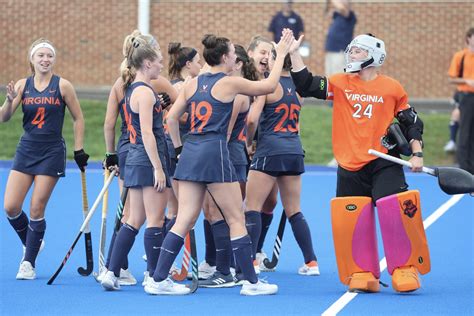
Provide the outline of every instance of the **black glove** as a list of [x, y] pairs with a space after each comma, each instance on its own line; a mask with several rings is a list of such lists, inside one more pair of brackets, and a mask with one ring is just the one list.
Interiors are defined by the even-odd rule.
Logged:
[[105, 167], [108, 169], [111, 167], [117, 166], [119, 165], [118, 156], [116, 153], [106, 153], [105, 163]]
[[181, 154], [183, 146], [178, 146], [180, 147], [174, 148], [175, 152], [175, 158], [174, 158], [176, 162], [178, 162], [180, 154]]
[[160, 100], [161, 106], [162, 104], [162, 109], [164, 109], [168, 108], [171, 104], [171, 100], [169, 96], [166, 92], [163, 92], [159, 94]]
[[82, 149], [81, 149], [77, 151], [74, 151], [74, 159], [80, 170], [83, 172], [85, 171], [85, 168], [83, 167], [87, 166], [87, 162], [89, 158], [89, 155]]

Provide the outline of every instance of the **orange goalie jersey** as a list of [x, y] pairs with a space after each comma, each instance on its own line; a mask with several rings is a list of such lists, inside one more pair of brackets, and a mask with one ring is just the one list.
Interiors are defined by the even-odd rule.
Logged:
[[407, 102], [408, 96], [399, 82], [385, 75], [379, 75], [371, 81], [363, 81], [357, 74], [336, 74], [329, 78], [327, 100], [334, 100], [333, 113], [332, 139], [334, 155], [338, 163], [342, 168], [352, 171], [356, 171], [378, 157], [368, 154], [368, 149], [373, 149], [387, 153], [387, 149], [381, 145], [381, 140], [397, 113], [410, 107]]

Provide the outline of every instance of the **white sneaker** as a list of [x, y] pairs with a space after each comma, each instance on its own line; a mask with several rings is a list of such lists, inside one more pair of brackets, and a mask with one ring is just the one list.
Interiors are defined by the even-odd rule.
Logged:
[[178, 267], [175, 262], [174, 262], [171, 267], [169, 271], [169, 275], [178, 274], [181, 272], [181, 269], [179, 268]]
[[148, 281], [151, 277], [152, 276], [150, 276], [148, 271], [145, 271], [144, 274], [144, 278], [142, 282], [142, 286], [145, 287]]
[[119, 284], [125, 286], [130, 286], [138, 284], [136, 279], [128, 269], [125, 270], [123, 269], [120, 270]]
[[331, 158], [333, 159], [329, 162], [327, 164], [328, 167], [338, 167], [338, 164], [335, 158]]
[[101, 284], [104, 289], [108, 291], [120, 290], [119, 278], [115, 276], [113, 271], [107, 271], [103, 278], [101, 282]]
[[16, 279], [19, 280], [32, 280], [36, 279], [36, 275], [35, 270], [30, 262], [26, 261], [22, 261], [20, 264], [18, 272], [16, 276]]
[[146, 263], [147, 261], [147, 256], [145, 253], [142, 257], [142, 258]]
[[274, 284], [270, 284], [264, 281], [259, 279], [257, 283], [253, 284], [247, 281], [245, 281], [240, 292], [241, 295], [255, 296], [258, 295], [269, 295], [276, 294], [278, 291], [278, 286]]
[[[199, 279], [202, 280], [206, 280], [213, 276], [213, 275], [216, 270], [216, 266], [210, 266], [206, 261], [202, 261], [198, 267], [198, 271]], [[190, 265], [190, 269], [191, 271], [191, 267]]]
[[261, 253], [257, 253], [256, 256], [256, 260], [258, 261], [259, 265], [259, 270], [263, 272], [271, 272], [276, 270], [274, 269], [268, 269], [264, 264], [264, 260], [268, 258], [265, 252], [262, 251]]
[[[41, 253], [45, 246], [45, 243], [43, 239], [41, 242], [40, 248], [38, 254]], [[23, 261], [25, 257], [26, 248], [23, 244], [22, 248], [23, 246], [23, 255], [21, 261]]]
[[453, 140], [449, 140], [444, 147], [444, 151], [447, 152], [455, 152], [456, 150], [456, 145], [454, 141]]
[[97, 282], [101, 283], [102, 280], [107, 271], [108, 271], [107, 268], [104, 267], [99, 273], [99, 274], [96, 275], [95, 278]]
[[154, 281], [153, 278], [150, 278], [144, 288], [145, 292], [149, 294], [156, 295], [185, 295], [190, 293], [190, 289], [180, 284], [175, 283], [169, 278], [159, 282]]
[[256, 276], [257, 275], [259, 275], [261, 271], [260, 268], [260, 266], [258, 260], [253, 260], [253, 264]]
[[302, 275], [311, 276], [319, 276], [320, 274], [319, 266], [318, 265], [316, 261], [312, 261], [307, 264], [305, 264], [301, 267], [298, 270], [298, 274]]

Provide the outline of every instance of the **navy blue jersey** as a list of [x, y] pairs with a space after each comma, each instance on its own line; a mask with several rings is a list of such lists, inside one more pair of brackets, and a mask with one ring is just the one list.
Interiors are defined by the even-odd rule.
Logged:
[[[144, 86], [148, 87], [153, 91], [152, 87], [143, 82], [135, 82], [128, 87], [125, 93], [126, 112], [128, 113], [127, 123], [130, 137], [130, 146], [126, 164], [129, 165], [152, 165], [144, 148], [140, 125], [140, 117], [139, 113], [133, 112], [130, 106], [130, 99], [134, 89], [140, 86]], [[161, 105], [158, 98], [155, 93], [156, 101], [153, 107], [153, 119], [152, 128], [155, 138], [161, 162], [165, 169], [168, 163], [164, 157], [168, 157], [163, 124], [163, 113]]]
[[187, 111], [190, 117], [190, 129], [189, 134], [198, 135], [213, 133], [225, 136], [226, 138], [228, 126], [232, 112], [233, 106], [233, 101], [224, 103], [216, 99], [211, 95], [211, 91], [217, 81], [226, 76], [224, 73], [210, 74], [212, 73], [206, 73], [198, 76], [198, 83], [196, 92], [193, 95], [188, 101], [188, 106]]
[[234, 165], [247, 165], [247, 157], [245, 151], [245, 146], [247, 126], [246, 124], [248, 111], [238, 114], [236, 121], [234, 125], [228, 145], [230, 154], [230, 159]]
[[257, 148], [254, 157], [261, 157], [285, 154], [294, 154], [303, 155], [303, 151], [299, 135], [299, 117], [301, 106], [296, 93], [296, 89], [291, 77], [281, 77], [279, 81], [283, 89], [283, 96], [279, 101], [269, 104], [265, 104], [260, 118], [258, 132]]
[[66, 104], [61, 95], [59, 84], [60, 77], [53, 75], [47, 87], [41, 92], [34, 87], [34, 76], [28, 77], [24, 89], [22, 96], [23, 124], [24, 133], [23, 138], [27, 140], [38, 141], [56, 141], [62, 139], [62, 131]]

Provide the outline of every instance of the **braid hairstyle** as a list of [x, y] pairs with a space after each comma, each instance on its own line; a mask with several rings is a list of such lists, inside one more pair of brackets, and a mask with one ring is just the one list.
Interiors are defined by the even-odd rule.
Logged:
[[241, 69], [243, 77], [249, 80], [254, 81], [258, 81], [259, 79], [258, 73], [256, 68], [253, 62], [242, 45], [235, 44], [235, 52], [237, 56], [237, 58], [236, 62], [242, 62], [242, 65], [243, 64]]

